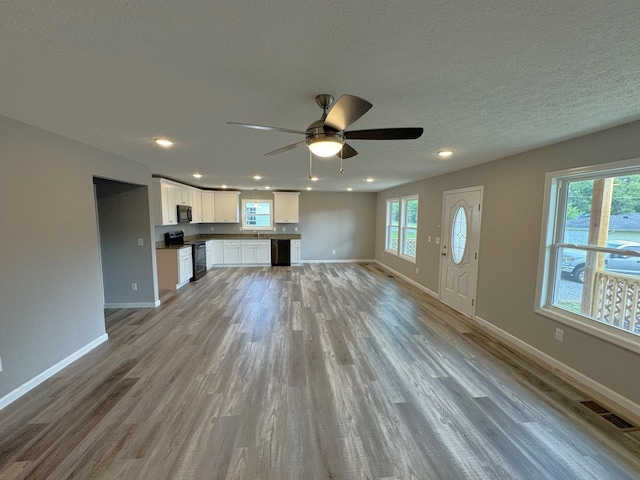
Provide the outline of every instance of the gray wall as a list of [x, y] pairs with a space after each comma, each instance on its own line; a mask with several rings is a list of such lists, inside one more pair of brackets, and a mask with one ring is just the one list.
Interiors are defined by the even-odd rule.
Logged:
[[[299, 224], [277, 224], [277, 233], [301, 233], [301, 257], [303, 261], [328, 261], [373, 259], [375, 243], [376, 193], [332, 192], [314, 192], [302, 191], [299, 198]], [[216, 233], [224, 234], [233, 233], [240, 233], [240, 224], [215, 224], [181, 225], [155, 227], [155, 241], [163, 241], [165, 232], [172, 230], [184, 230], [186, 235]], [[274, 199], [272, 191], [257, 190], [255, 191], [242, 191], [240, 199]]]
[[[434, 292], [438, 292], [439, 246], [426, 241], [427, 235], [440, 236], [443, 191], [480, 185], [484, 185], [476, 315], [526, 343], [640, 405], [640, 356], [613, 344], [534, 313], [545, 177], [547, 172], [581, 166], [611, 162], [640, 157], [640, 121], [464, 170], [406, 185], [379, 193], [377, 198], [376, 259]], [[416, 265], [384, 253], [386, 199], [415, 193], [420, 194], [417, 263], [419, 274], [415, 272]], [[556, 326], [565, 330], [564, 343], [553, 340]]]
[[[132, 306], [149, 306], [153, 303], [155, 284], [151, 280], [153, 250], [148, 247], [154, 239], [150, 236], [148, 221], [150, 215], [149, 206], [148, 187], [109, 180], [95, 179], [98, 211], [100, 243], [100, 250], [105, 302], [108, 306], [116, 304], [126, 304]], [[132, 291], [131, 283], [137, 283], [137, 291]], [[143, 246], [138, 245], [138, 238], [143, 240]]]
[[[3, 370], [0, 374], [0, 399], [43, 372], [104, 335], [105, 330], [93, 177], [97, 176], [150, 186], [151, 172], [147, 167], [4, 117], [0, 117], [0, 223], [11, 230], [4, 233], [11, 236], [0, 254], [0, 354]], [[155, 283], [155, 258], [145, 281]], [[145, 226], [150, 239], [152, 235], [152, 228], [148, 218]]]

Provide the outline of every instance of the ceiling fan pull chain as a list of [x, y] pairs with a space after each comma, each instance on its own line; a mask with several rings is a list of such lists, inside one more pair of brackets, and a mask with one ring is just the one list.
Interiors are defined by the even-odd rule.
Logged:
[[342, 150], [341, 148], [340, 155], [340, 168], [339, 173], [342, 174], [344, 173], [343, 164], [343, 157]]
[[309, 151], [309, 177], [307, 177], [311, 180], [313, 178], [312, 169], [312, 157], [313, 155], [310, 149]]

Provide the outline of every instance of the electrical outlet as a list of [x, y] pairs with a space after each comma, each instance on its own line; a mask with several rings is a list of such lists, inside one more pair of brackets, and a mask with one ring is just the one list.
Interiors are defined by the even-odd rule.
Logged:
[[554, 335], [555, 340], [560, 341], [558, 342], [563, 342], [564, 332], [565, 331], [559, 328], [556, 328], [555, 331], [555, 337]]
[[138, 247], [139, 246], [144, 246], [144, 239], [141, 237], [140, 236], [137, 240]]
[[419, 271], [418, 267], [417, 266], [416, 269], [416, 275]]
[[0, 359], [0, 371], [1, 373], [3, 369], [2, 366], [1, 356]]
[[297, 232], [298, 232], [298, 227], [294, 227], [294, 231]]
[[334, 248], [332, 251], [333, 256], [334, 255], [336, 254], [336, 250]]
[[428, 243], [431, 243], [431, 235], [429, 235], [428, 238]]
[[132, 284], [131, 282], [131, 290], [133, 291], [137, 291], [138, 287], [137, 289], [137, 283], [133, 282]]
[[286, 232], [286, 227], [282, 227], [282, 231], [285, 232]]
[[211, 233], [212, 232], [214, 232], [214, 228], [212, 225], [210, 228]]

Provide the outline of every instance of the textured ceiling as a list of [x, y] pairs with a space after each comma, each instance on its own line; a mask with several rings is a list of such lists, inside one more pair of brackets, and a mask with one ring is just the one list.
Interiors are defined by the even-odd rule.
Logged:
[[[294, 134], [267, 132], [226, 125], [227, 120], [303, 130], [322, 115], [313, 98], [321, 93], [358, 95], [373, 103], [373, 108], [353, 125], [352, 129], [416, 126], [425, 128], [424, 136], [414, 141], [350, 141], [360, 154], [344, 161], [345, 174], [338, 174], [339, 160], [314, 160], [314, 173], [320, 177], [313, 189], [336, 192], [353, 186], [354, 191], [373, 191], [473, 165], [640, 118], [640, 1], [565, 0], [551, 3], [526, 0], [335, 1], [275, 0], [271, 2], [191, 0], [111, 0], [20, 1], [0, 0], [0, 114], [152, 166], [152, 172], [208, 187], [262, 188], [303, 189], [308, 185], [309, 155], [305, 147], [267, 158], [263, 154], [302, 139]], [[174, 149], [164, 150], [152, 145], [151, 138], [164, 135], [176, 141]], [[440, 160], [435, 153], [446, 146], [456, 152], [449, 160]], [[192, 178], [194, 171], [204, 174], [200, 181]], [[371, 185], [363, 181], [368, 175], [376, 179]], [[250, 178], [257, 173], [264, 177], [260, 182]]]

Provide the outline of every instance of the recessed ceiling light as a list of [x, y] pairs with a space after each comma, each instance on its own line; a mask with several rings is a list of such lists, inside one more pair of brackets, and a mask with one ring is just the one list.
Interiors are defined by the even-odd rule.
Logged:
[[370, 177], [368, 177], [367, 179], [366, 177], [366, 182], [369, 182], [370, 183], [374, 181], [374, 179]]
[[224, 189], [228, 188], [228, 186], [226, 185], [221, 185], [221, 188]]
[[312, 189], [312, 187], [306, 187], [306, 190], [311, 191]]
[[447, 158], [453, 155], [453, 151], [449, 149], [444, 149], [439, 151], [438, 152], [438, 156], [439, 156], [443, 158]]
[[253, 179], [256, 180], [261, 180], [262, 178], [262, 176], [258, 175], [253, 176]]
[[202, 177], [202, 174], [196, 173], [194, 174], [193, 175], [194, 178], [198, 178], [198, 179]]
[[318, 177], [314, 176], [312, 176], [311, 175], [310, 180], [314, 182], [318, 181]]
[[265, 188], [264, 186], [265, 190], [269, 190], [272, 188], [269, 186], [265, 186]]
[[159, 146], [165, 148], [169, 148], [173, 146], [174, 142], [166, 138], [160, 137], [156, 138], [154, 138], [154, 142]]
[[353, 189], [354, 188], [351, 187], [347, 188], [347, 192], [348, 190], [349, 192], [353, 190]]

